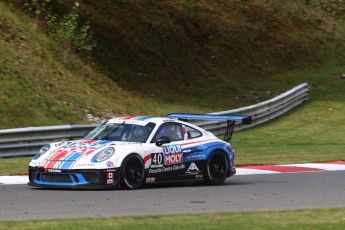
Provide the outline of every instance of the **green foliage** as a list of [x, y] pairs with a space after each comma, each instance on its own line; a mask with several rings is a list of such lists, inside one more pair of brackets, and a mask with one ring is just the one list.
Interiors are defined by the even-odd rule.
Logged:
[[61, 44], [64, 51], [63, 54], [63, 63], [66, 64], [70, 61], [68, 59], [70, 51], [74, 50], [90, 52], [97, 46], [91, 35], [90, 30], [90, 24], [88, 21], [84, 23], [80, 23], [79, 10], [79, 3], [75, 2], [73, 6], [71, 11], [60, 19], [52, 20], [51, 22], [52, 26], [50, 26], [49, 31], [49, 35], [60, 44]]
[[37, 29], [37, 24], [39, 19], [42, 19], [45, 24], [48, 35], [54, 40], [62, 47], [63, 51], [63, 62], [66, 66], [69, 62], [70, 55], [72, 51], [79, 51], [90, 52], [96, 47], [96, 43], [92, 36], [91, 31], [90, 23], [91, 22], [87, 21], [83, 23], [80, 17], [79, 12], [79, 2], [75, 2], [68, 13], [64, 15], [60, 16], [54, 13], [54, 10], [51, 4], [51, 0], [29, 0], [25, 4], [31, 12], [32, 11], [36, 15], [36, 19], [34, 25], [34, 31], [38, 30]]
[[52, 16], [50, 12], [51, 12], [50, 9], [51, 9], [49, 3], [52, 1], [50, 0], [26, 0], [28, 1], [24, 3], [25, 7], [35, 15], [35, 21], [33, 29], [35, 31], [37, 31], [38, 27], [39, 20], [49, 19]]

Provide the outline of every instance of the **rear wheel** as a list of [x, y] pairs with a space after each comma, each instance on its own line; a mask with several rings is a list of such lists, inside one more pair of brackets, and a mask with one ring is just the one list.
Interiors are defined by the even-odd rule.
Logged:
[[144, 182], [145, 170], [143, 161], [139, 155], [135, 154], [131, 154], [124, 159], [122, 164], [121, 167], [121, 184], [122, 188], [127, 189], [136, 189], [140, 187], [143, 183]]
[[204, 179], [206, 184], [211, 185], [218, 185], [223, 184], [228, 174], [229, 168], [229, 162], [227, 157], [224, 152], [220, 151], [214, 151], [208, 159], [207, 162], [206, 170], [204, 174]]

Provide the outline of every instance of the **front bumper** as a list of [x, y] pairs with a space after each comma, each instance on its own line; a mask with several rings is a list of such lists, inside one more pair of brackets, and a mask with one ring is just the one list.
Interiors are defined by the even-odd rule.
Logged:
[[35, 167], [29, 167], [29, 185], [31, 186], [49, 188], [53, 188], [90, 189], [98, 189], [115, 188], [119, 187], [119, 170], [118, 168], [95, 170], [90, 169], [78, 170], [63, 170], [47, 169]]

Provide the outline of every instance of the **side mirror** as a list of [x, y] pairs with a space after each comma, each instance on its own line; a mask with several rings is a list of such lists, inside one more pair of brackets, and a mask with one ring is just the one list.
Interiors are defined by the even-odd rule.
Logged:
[[172, 142], [171, 141], [171, 139], [170, 138], [166, 136], [164, 136], [160, 137], [156, 142], [156, 145], [159, 146], [163, 145], [164, 144]]

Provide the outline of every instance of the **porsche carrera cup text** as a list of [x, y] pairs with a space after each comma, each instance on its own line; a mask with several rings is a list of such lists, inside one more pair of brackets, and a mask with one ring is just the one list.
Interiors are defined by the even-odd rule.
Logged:
[[183, 164], [179, 165], [177, 165], [166, 167], [159, 168], [153, 169], [149, 169], [149, 173], [151, 174], [160, 173], [173, 171], [178, 170], [185, 169], [186, 166]]

